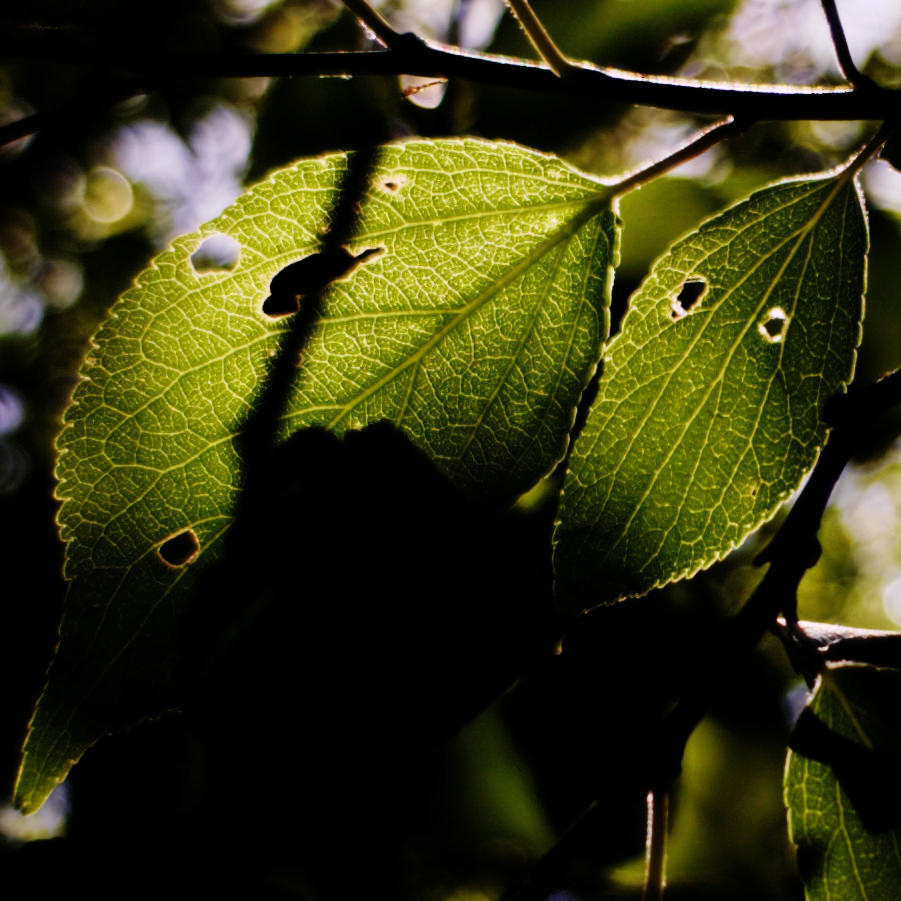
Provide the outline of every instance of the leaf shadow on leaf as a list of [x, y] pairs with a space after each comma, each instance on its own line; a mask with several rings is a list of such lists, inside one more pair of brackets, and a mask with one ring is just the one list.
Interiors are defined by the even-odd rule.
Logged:
[[[865, 829], [874, 833], [885, 832], [901, 827], [901, 782], [897, 779], [901, 768], [901, 750], [888, 751], [869, 748], [840, 734], [829, 726], [808, 707], [802, 712], [788, 746], [798, 754], [829, 766], [854, 807]], [[809, 847], [802, 853], [809, 857], [813, 850]]]
[[280, 424], [296, 374], [296, 364], [320, 316], [323, 294], [332, 281], [346, 276], [361, 262], [373, 255], [374, 251], [367, 250], [354, 258], [343, 245], [353, 233], [356, 224], [359, 199], [364, 193], [378, 155], [378, 147], [372, 143], [347, 154], [347, 169], [340, 178], [337, 193], [318, 252], [286, 266], [271, 279], [269, 297], [263, 301], [263, 311], [274, 318], [297, 312], [282, 338], [278, 349], [265, 374], [260, 398], [238, 431], [235, 444], [245, 469], [245, 485], [241, 502], [259, 471], [267, 467], [267, 459], [277, 438]]
[[[550, 514], [537, 523], [489, 516], [469, 504], [401, 432], [385, 421], [339, 438], [322, 430], [301, 430], [277, 448], [231, 529], [220, 564], [208, 570], [188, 615], [181, 654], [184, 707], [201, 740], [209, 783], [230, 786], [228, 794], [211, 802], [223, 805], [222, 828], [233, 831], [234, 822], [266, 823], [255, 835], [240, 834], [235, 855], [263, 855], [297, 862], [315, 884], [343, 883], [344, 897], [359, 896], [372, 881], [395, 888], [392, 897], [406, 897], [391, 871], [400, 851], [429, 820], [429, 800], [438, 788], [442, 746], [455, 732], [520, 675], [526, 661], [548, 650], [555, 638], [548, 555]], [[348, 845], [367, 858], [350, 873], [344, 864]]]

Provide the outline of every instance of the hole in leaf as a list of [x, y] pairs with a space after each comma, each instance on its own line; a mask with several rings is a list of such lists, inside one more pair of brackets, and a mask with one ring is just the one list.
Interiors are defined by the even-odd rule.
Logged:
[[685, 279], [677, 296], [673, 300], [671, 306], [671, 318], [675, 320], [681, 319], [694, 306], [704, 293], [706, 288], [706, 282], [703, 278], [695, 277], [690, 277]]
[[392, 194], [397, 194], [407, 183], [406, 176], [399, 174], [388, 177], [377, 184], [383, 190]]
[[263, 303], [262, 310], [264, 314], [272, 318], [278, 318], [293, 314], [299, 311], [300, 305], [300, 295], [283, 292], [278, 293], [274, 292]]
[[369, 248], [354, 256], [343, 246], [313, 254], [289, 265], [276, 274], [270, 284], [270, 296], [263, 302], [262, 312], [273, 319], [295, 313], [299, 310], [301, 297], [319, 292], [332, 282], [345, 278], [362, 263], [383, 252], [383, 248]]
[[234, 268], [240, 255], [241, 246], [239, 242], [227, 235], [219, 233], [208, 237], [202, 242], [191, 256], [190, 260], [196, 273], [215, 271], [228, 271]]
[[788, 321], [786, 313], [779, 307], [774, 307], [767, 312], [764, 318], [758, 325], [758, 331], [769, 343], [778, 343], [783, 340]]
[[193, 529], [185, 529], [164, 541], [157, 550], [158, 557], [167, 565], [174, 568], [178, 568], [186, 565], [195, 559], [199, 551], [199, 544]]

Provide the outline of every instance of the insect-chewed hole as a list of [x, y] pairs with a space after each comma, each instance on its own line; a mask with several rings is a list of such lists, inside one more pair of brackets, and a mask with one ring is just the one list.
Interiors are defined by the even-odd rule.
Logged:
[[234, 268], [240, 255], [241, 247], [239, 242], [227, 235], [219, 233], [208, 237], [202, 242], [191, 256], [190, 260], [195, 272], [200, 273], [215, 271], [228, 271]]
[[406, 176], [402, 174], [396, 174], [377, 181], [377, 186], [387, 193], [394, 194], [399, 193], [402, 188], [406, 186], [407, 182]]
[[384, 249], [380, 247], [366, 249], [355, 256], [345, 247], [341, 246], [314, 253], [285, 267], [271, 280], [269, 296], [264, 300], [261, 308], [263, 313], [271, 318], [278, 318], [299, 312], [301, 297], [319, 292], [332, 282], [347, 278], [358, 266], [383, 253]]
[[692, 276], [685, 279], [677, 296], [671, 302], [671, 319], [676, 320], [681, 319], [687, 312], [693, 308], [705, 292], [707, 284], [705, 279], [696, 276]]
[[174, 568], [180, 568], [190, 563], [196, 558], [200, 548], [198, 540], [193, 530], [189, 528], [168, 537], [157, 549], [157, 554], [163, 563]]
[[300, 294], [295, 292], [276, 292], [267, 297], [262, 306], [262, 312], [266, 315], [272, 318], [279, 318], [297, 313], [300, 307]]
[[788, 322], [788, 318], [784, 310], [779, 307], [774, 307], [767, 312], [764, 318], [758, 325], [758, 331], [764, 339], [771, 343], [778, 343], [782, 341], [784, 337]]

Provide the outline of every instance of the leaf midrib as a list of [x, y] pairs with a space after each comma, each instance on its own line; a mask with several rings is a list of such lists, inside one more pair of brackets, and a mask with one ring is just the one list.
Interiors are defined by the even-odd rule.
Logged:
[[[528, 269], [558, 246], [575, 235], [578, 230], [603, 210], [606, 199], [586, 204], [580, 214], [565, 222], [544, 241], [537, 244], [526, 256], [521, 258], [485, 289], [468, 302], [444, 325], [421, 346], [342, 407], [341, 412], [326, 424], [326, 428], [332, 429], [358, 406], [413, 365], [417, 364], [435, 347], [444, 341], [461, 323], [512, 283]], [[303, 409], [291, 413], [285, 420], [302, 417], [307, 411]]]
[[[536, 211], [543, 212], [564, 210], [601, 208], [607, 197], [607, 191], [598, 191], [579, 201], [562, 201], [506, 210], [493, 210], [437, 219], [426, 219], [406, 222], [397, 228], [373, 232], [362, 233], [355, 237], [352, 244], [367, 243], [411, 227], [420, 227], [426, 225], [438, 225], [449, 222], [475, 220], [487, 217], [507, 217], [514, 213], [528, 215]], [[271, 339], [280, 332], [287, 331], [290, 326], [282, 325], [276, 328], [268, 328], [261, 334], [249, 341], [234, 347], [216, 357], [204, 360], [187, 369], [183, 369], [161, 389], [147, 396], [141, 406], [131, 412], [124, 412], [109, 404], [109, 408], [122, 418], [120, 422], [112, 426], [104, 441], [110, 440], [118, 429], [124, 427], [138, 415], [178, 386], [186, 376], [202, 371], [209, 366], [226, 360]], [[332, 324], [359, 319], [404, 317], [409, 316], [453, 316], [452, 320], [442, 331], [450, 331], [479, 306], [472, 301], [457, 310], [411, 308], [407, 310], [383, 311], [371, 314], [363, 312], [347, 317], [331, 317], [326, 314], [321, 318], [321, 326], [326, 327]], [[306, 250], [298, 248], [275, 255], [252, 266], [242, 267], [241, 274], [252, 273], [262, 268], [270, 268], [273, 261], [284, 262], [296, 259], [299, 253], [308, 255], [315, 252], [315, 245]], [[77, 420], [77, 411], [83, 400], [79, 396], [65, 416], [65, 428], [58, 438], [57, 446], [61, 453], [67, 447], [68, 426]], [[109, 371], [98, 362], [82, 372], [86, 378], [97, 370], [108, 376], [120, 375], [132, 367]], [[210, 282], [205, 285], [199, 284], [181, 296], [182, 302], [209, 287]], [[151, 365], [166, 368], [144, 352], [142, 347], [141, 358]], [[544, 245], [540, 242], [533, 251], [538, 251], [534, 259], [539, 259], [553, 247], [542, 249]], [[291, 412], [282, 418], [286, 421], [307, 413], [306, 408], [298, 413]], [[59, 475], [59, 489], [73, 476]], [[573, 221], [579, 221], [578, 215], [573, 220], [563, 223], [558, 230], [565, 231]], [[251, 321], [256, 321], [239, 311], [228, 311]], [[397, 376], [415, 360], [409, 360], [407, 364], [396, 370]], [[508, 271], [495, 285], [510, 280]], [[491, 297], [490, 286], [482, 298], [483, 302]], [[352, 408], [346, 410], [336, 419], [336, 423], [350, 412]], [[157, 265], [153, 271], [166, 283]], [[210, 233], [220, 233], [218, 229], [212, 228]], [[123, 297], [123, 302], [130, 296], [128, 291]], [[140, 286], [136, 286], [130, 290], [135, 292]], [[69, 499], [61, 495], [60, 499], [64, 501]], [[230, 436], [235, 437], [240, 431]]]

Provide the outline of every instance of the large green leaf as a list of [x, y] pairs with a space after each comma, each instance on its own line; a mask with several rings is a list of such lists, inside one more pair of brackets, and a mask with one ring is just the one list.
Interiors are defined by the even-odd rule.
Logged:
[[725, 555], [792, 493], [815, 460], [826, 433], [820, 414], [826, 398], [844, 387], [852, 375], [861, 324], [867, 236], [863, 207], [850, 170], [830, 177], [787, 181], [760, 191], [700, 226], [661, 256], [632, 299], [620, 333], [609, 343], [599, 396], [576, 443], [564, 487], [555, 545], [558, 594], [564, 607], [574, 610], [635, 595], [692, 573]]
[[840, 899], [844, 901], [895, 901], [901, 885], [901, 793], [898, 789], [901, 758], [901, 671], [860, 664], [830, 665], [817, 683], [809, 705], [798, 724], [785, 769], [785, 792], [790, 838], [798, 846], [798, 862], [808, 900]]
[[[17, 789], [17, 804], [33, 811], [98, 735], [173, 705], [173, 649], [181, 612], [201, 570], [217, 557], [243, 481], [236, 439], [259, 395], [266, 367], [292, 317], [272, 318], [261, 310], [272, 279], [286, 266], [316, 253], [348, 162], [345, 153], [300, 162], [252, 189], [215, 220], [161, 254], [114, 306], [94, 339], [58, 443], [59, 518], [70, 584], [59, 652], [32, 721]], [[561, 459], [577, 400], [596, 366], [607, 331], [608, 300], [618, 229], [605, 187], [551, 157], [504, 143], [444, 140], [407, 142], [382, 148], [360, 206], [350, 251], [359, 261], [351, 273], [327, 288], [320, 320], [307, 342], [284, 420], [286, 433], [314, 425], [341, 432], [385, 419], [400, 427], [462, 491], [489, 503], [508, 504]], [[222, 233], [237, 242], [241, 252], [233, 268], [202, 271], [191, 260], [204, 239]]]

